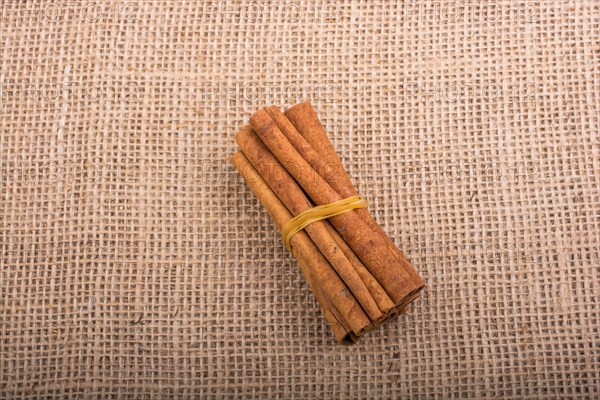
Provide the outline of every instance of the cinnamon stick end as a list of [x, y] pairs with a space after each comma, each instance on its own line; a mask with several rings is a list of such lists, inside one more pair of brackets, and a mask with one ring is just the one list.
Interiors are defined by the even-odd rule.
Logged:
[[261, 109], [254, 113], [250, 118], [250, 124], [253, 129], [258, 133], [262, 133], [269, 129], [270, 126], [276, 124], [271, 117], [265, 109]]

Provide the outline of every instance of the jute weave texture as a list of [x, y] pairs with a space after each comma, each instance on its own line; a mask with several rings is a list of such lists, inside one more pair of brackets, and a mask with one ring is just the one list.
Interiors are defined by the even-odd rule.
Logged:
[[[0, 398], [312, 398], [533, 399], [598, 398], [600, 394], [600, 3], [596, 1], [407, 1], [189, 2], [183, 1], [47, 2], [1, 1], [0, 46]], [[310, 98], [353, 180], [378, 220], [423, 276], [428, 285], [409, 311], [347, 348], [337, 345], [295, 261], [284, 249], [273, 223], [228, 160], [237, 147], [233, 137], [257, 108], [274, 103], [282, 108]]]

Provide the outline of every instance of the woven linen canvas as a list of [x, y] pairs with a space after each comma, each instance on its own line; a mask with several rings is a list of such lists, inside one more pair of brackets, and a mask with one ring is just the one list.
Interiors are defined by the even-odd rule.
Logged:
[[[252, 398], [591, 399], [600, 397], [600, 3], [596, 1], [372, 1], [312, 0], [281, 2], [170, 1], [48, 2], [1, 1], [0, 46], [0, 248], [0, 398], [106, 398], [119, 399]], [[369, 201], [371, 212], [428, 283], [408, 311], [346, 348], [337, 344], [293, 257], [285, 251], [275, 226], [228, 159], [237, 148], [233, 137], [255, 110], [273, 103], [283, 108], [311, 99], [359, 192]]]

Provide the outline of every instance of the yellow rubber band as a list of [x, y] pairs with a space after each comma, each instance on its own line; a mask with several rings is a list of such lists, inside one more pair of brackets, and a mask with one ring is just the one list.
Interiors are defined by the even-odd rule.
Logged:
[[359, 208], [365, 208], [369, 205], [362, 197], [357, 195], [335, 202], [311, 208], [301, 213], [287, 222], [282, 228], [282, 232], [283, 242], [286, 248], [290, 251], [290, 242], [293, 235], [307, 227], [311, 223], [332, 217]]

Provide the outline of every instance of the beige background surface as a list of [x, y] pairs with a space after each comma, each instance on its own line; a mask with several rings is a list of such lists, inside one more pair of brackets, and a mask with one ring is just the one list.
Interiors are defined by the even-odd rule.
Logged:
[[[600, 248], [600, 3], [592, 1], [327, 2], [323, 1], [246, 3], [162, 1], [130, 2], [2, 2], [0, 33], [1, 134], [0, 227], [0, 398], [187, 398], [192, 396], [262, 398], [597, 398], [600, 394], [599, 280]], [[371, 210], [427, 281], [428, 287], [407, 314], [373, 332], [351, 349], [337, 346], [294, 260], [284, 251], [273, 224], [227, 160], [236, 147], [233, 136], [257, 107], [273, 103], [283, 107], [311, 98], [361, 193], [370, 201]]]

